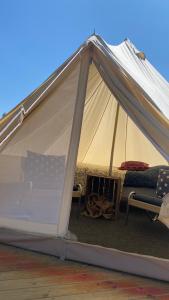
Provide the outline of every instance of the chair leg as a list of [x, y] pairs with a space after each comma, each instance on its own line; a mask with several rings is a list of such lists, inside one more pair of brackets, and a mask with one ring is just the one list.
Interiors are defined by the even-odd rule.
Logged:
[[150, 211], [145, 210], [145, 212], [147, 216], [151, 222], [156, 222], [158, 219], [158, 214], [156, 214]]
[[81, 210], [81, 204], [82, 200], [81, 202], [82, 198], [81, 200], [82, 196], [80, 194], [80, 197], [78, 199], [78, 205], [77, 214], [77, 218], [81, 217], [80, 216]]
[[130, 194], [128, 196], [127, 203], [126, 214], [125, 225], [129, 224], [128, 223], [128, 220], [130, 208], [129, 199], [130, 201], [131, 197], [132, 199], [135, 194], [135, 191], [134, 191], [130, 192]]
[[81, 184], [76, 185], [78, 186], [78, 190], [79, 194], [78, 201], [77, 214], [77, 218], [81, 217], [80, 216], [81, 211], [82, 197], [82, 188]]

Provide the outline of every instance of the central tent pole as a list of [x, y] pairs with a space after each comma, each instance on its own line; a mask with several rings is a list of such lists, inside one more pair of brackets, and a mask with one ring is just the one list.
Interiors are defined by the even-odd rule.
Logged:
[[120, 105], [118, 101], [117, 103], [116, 113], [115, 120], [114, 129], [112, 142], [111, 153], [110, 159], [109, 170], [109, 176], [112, 176], [112, 172], [113, 160], [114, 156], [115, 144], [117, 129], [118, 119], [119, 115], [119, 111]]

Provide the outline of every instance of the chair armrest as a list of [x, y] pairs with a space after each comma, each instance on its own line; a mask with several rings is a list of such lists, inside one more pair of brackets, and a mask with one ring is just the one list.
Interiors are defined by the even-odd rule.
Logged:
[[128, 202], [129, 200], [129, 199], [133, 199], [133, 196], [137, 193], [135, 191], [131, 191], [128, 196]]
[[81, 184], [78, 184], [76, 185], [78, 189], [73, 191], [72, 194], [73, 198], [80, 198], [82, 195], [82, 188]]
[[81, 194], [82, 192], [82, 185], [81, 184], [77, 184], [78, 190]]

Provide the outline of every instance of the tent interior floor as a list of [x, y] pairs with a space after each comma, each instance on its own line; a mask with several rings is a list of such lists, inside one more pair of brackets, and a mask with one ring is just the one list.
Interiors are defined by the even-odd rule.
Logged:
[[169, 244], [168, 240], [169, 234], [168, 229], [164, 225], [159, 222], [151, 222], [148, 218], [144, 212], [139, 209], [131, 209], [129, 216], [128, 225], [125, 224], [125, 213], [121, 212], [119, 218], [116, 220], [108, 220], [101, 218], [95, 219], [87, 217], [81, 215], [77, 218], [77, 203], [73, 202], [72, 204], [71, 215], [69, 224], [69, 228], [70, 232], [75, 234], [78, 241], [102, 246], [110, 248], [114, 248], [119, 250], [141, 254], [145, 255], [149, 255], [157, 257], [169, 259]]

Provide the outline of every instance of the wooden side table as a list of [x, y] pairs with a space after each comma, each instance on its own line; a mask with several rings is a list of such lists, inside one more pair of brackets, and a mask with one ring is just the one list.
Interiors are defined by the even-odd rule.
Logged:
[[115, 210], [115, 219], [117, 219], [119, 214], [120, 195], [121, 193], [121, 178], [118, 177], [97, 175], [87, 173], [86, 190], [86, 201], [90, 193], [97, 193], [98, 195], [102, 195], [106, 197], [113, 205]]

